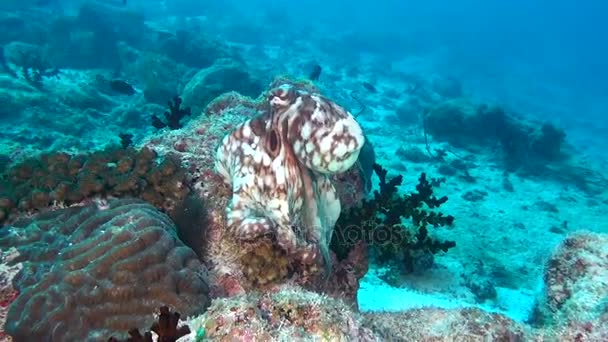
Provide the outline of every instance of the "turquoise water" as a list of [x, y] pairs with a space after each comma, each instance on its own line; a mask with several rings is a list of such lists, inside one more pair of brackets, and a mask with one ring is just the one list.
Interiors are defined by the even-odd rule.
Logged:
[[[232, 231], [224, 211], [237, 197], [245, 203], [244, 215], [275, 228], [280, 220], [272, 208], [280, 200], [267, 173], [287, 174], [290, 228], [320, 218], [319, 238], [301, 237], [303, 229], [294, 228], [296, 242], [319, 250], [320, 269], [338, 272], [352, 246], [340, 246], [353, 225], [376, 232], [400, 212], [387, 234], [407, 234], [406, 240], [389, 253], [375, 237], [365, 243], [366, 256], [354, 264], [370, 266], [356, 277], [354, 292], [336, 296], [356, 304], [360, 315], [433, 307], [449, 309], [478, 308], [538, 330], [559, 317], [594, 311], [581, 303], [606, 303], [606, 281], [588, 291], [589, 278], [579, 283], [550, 268], [568, 236], [583, 232], [594, 237], [588, 246], [567, 255], [568, 269], [579, 276], [578, 257], [599, 254], [584, 271], [599, 277], [606, 264], [605, 240], [608, 205], [608, 116], [608, 49], [606, 45], [608, 5], [598, 1], [393, 1], [283, 1], [3, 0], [0, 9], [0, 237], [2, 272], [3, 314], [8, 311], [7, 330], [17, 341], [42, 336], [65, 323], [61, 318], [41, 316], [43, 329], [30, 335], [24, 325], [39, 321], [20, 304], [19, 296], [48, 296], [40, 284], [51, 279], [61, 298], [68, 277], [50, 276], [52, 268], [74, 271], [63, 261], [38, 256], [66, 252], [75, 244], [84, 243], [61, 226], [68, 217], [50, 222], [46, 239], [19, 223], [25, 218], [41, 223], [40, 214], [93, 204], [106, 209], [107, 201], [135, 197], [152, 205], [176, 232], [169, 240], [193, 253], [192, 262], [209, 271], [208, 289], [199, 288], [191, 302], [168, 303], [190, 316], [204, 313], [208, 304], [237, 288], [245, 292], [268, 291], [267, 283], [278, 285], [303, 279], [301, 260], [291, 256], [279, 228], [268, 229], [275, 245], [253, 248], [260, 253], [235, 263], [229, 258], [252, 247], [232, 248], [217, 232]], [[359, 156], [349, 161], [347, 177], [328, 166], [303, 161], [295, 141], [265, 116], [278, 112], [271, 90], [286, 82], [303, 94], [318, 94], [352, 114], [355, 121], [347, 123], [356, 145], [339, 146]], [[401, 206], [414, 206], [409, 194], [416, 191], [421, 173], [425, 173], [437, 198], [448, 196], [438, 209], [421, 202], [420, 210], [453, 216], [453, 224], [414, 223]], [[218, 160], [231, 160], [227, 169], [240, 167], [237, 151], [259, 151], [278, 159], [265, 174], [259, 170], [263, 157], [244, 176], [233, 169], [218, 173]], [[263, 117], [264, 131], [254, 143], [239, 136], [237, 147], [217, 151], [226, 135], [259, 113]], [[569, 294], [580, 294], [575, 304], [545, 309], [548, 284], [556, 278], [569, 278]], [[389, 199], [367, 212], [357, 200], [386, 192], [374, 164], [388, 172], [387, 181], [401, 174], [403, 180]], [[133, 315], [139, 329], [149, 328], [146, 312], [159, 306], [139, 293]], [[119, 334], [129, 329], [89, 327], [85, 321], [79, 339], [96, 340], [90, 336]], [[248, 181], [265, 185], [251, 199], [237, 192]], [[303, 133], [302, 151], [320, 149], [322, 143]], [[423, 225], [433, 241], [454, 243], [443, 250], [417, 235]], [[599, 340], [606, 335], [587, 329], [583, 340]], [[15, 247], [22, 256], [19, 271], [9, 255]], [[606, 315], [587, 319], [597, 327], [606, 327]], [[322, 285], [307, 283], [314, 291], [337, 295]], [[333, 110], [322, 124], [333, 135]], [[132, 229], [123, 222], [106, 231]], [[240, 238], [252, 232], [243, 227], [235, 228]], [[342, 206], [333, 207], [334, 188]], [[65, 334], [50, 340], [71, 340]], [[134, 256], [143, 265], [149, 258]], [[119, 273], [108, 271], [106, 281]]]

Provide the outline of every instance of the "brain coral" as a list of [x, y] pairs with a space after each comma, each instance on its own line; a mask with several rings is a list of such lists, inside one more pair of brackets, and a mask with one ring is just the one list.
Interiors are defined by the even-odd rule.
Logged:
[[301, 90], [289, 85], [282, 85], [270, 91], [267, 98], [268, 109], [258, 117], [246, 121], [225, 137], [217, 152], [216, 169], [232, 187], [233, 196], [227, 211], [227, 223], [233, 233], [243, 241], [251, 241], [269, 233], [275, 237], [280, 247], [290, 255], [297, 254], [304, 262], [316, 260], [318, 247], [320, 247], [324, 257], [328, 261], [328, 244], [341, 207], [336, 191], [330, 180], [330, 175], [346, 171], [353, 166], [365, 141], [362, 130], [351, 114], [327, 98]]
[[148, 328], [153, 321], [151, 314], [156, 308], [165, 304], [185, 315], [200, 314], [208, 305], [208, 286], [205, 269], [192, 251], [178, 239], [174, 224], [163, 214], [146, 202], [133, 199], [123, 199], [42, 213], [32, 218], [19, 220], [12, 226], [0, 229], [0, 248], [16, 247], [20, 255], [13, 262], [22, 264], [23, 268], [14, 281], [20, 294], [10, 308], [5, 329], [17, 341], [79, 341], [106, 340], [111, 336], [123, 337], [130, 328]]

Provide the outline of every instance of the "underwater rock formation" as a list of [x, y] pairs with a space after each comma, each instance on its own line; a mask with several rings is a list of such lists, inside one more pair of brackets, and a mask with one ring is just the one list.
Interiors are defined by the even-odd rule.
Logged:
[[535, 122], [507, 113], [499, 107], [477, 104], [461, 99], [453, 99], [434, 105], [424, 116], [424, 130], [437, 139], [445, 141], [456, 147], [468, 149], [480, 153], [491, 154], [500, 160], [504, 169], [509, 172], [515, 172], [524, 177], [541, 177], [544, 181], [548, 178], [557, 182], [571, 184], [589, 194], [595, 195], [604, 192], [608, 184], [608, 178], [602, 174], [596, 161], [586, 159], [583, 154], [576, 154], [573, 148], [567, 141], [565, 132], [548, 122]]
[[263, 293], [257, 292], [225, 299], [214, 300], [206, 313], [198, 317], [189, 320], [188, 324], [194, 336], [201, 336], [202, 340], [223, 341], [255, 341], [300, 340], [307, 341], [311, 340], [342, 341], [350, 340], [357, 341], [372, 341], [377, 340], [372, 332], [361, 324], [362, 319], [359, 315], [341, 301], [296, 287], [288, 286], [281, 286]]
[[[608, 327], [608, 319], [606, 303], [608, 296], [608, 236], [584, 232], [579, 232], [566, 238], [556, 250], [548, 261], [544, 276], [544, 295], [539, 302], [537, 308], [537, 319], [546, 324], [575, 326], [589, 323], [595, 326], [601, 326]], [[608, 334], [608, 328], [603, 332]]]
[[148, 328], [154, 319], [150, 315], [158, 306], [167, 305], [187, 316], [202, 313], [209, 303], [207, 278], [205, 268], [198, 260], [195, 253], [178, 239], [175, 226], [168, 217], [143, 201], [126, 199], [67, 208], [45, 213], [15, 222], [12, 226], [3, 228], [0, 237], [0, 245], [3, 250], [13, 245], [19, 253], [9, 264], [21, 264], [23, 268], [13, 280], [19, 293], [15, 301], [11, 304], [5, 329], [17, 341], [73, 341], [96, 340], [113, 336], [120, 337], [132, 328]]
[[199, 33], [181, 29], [178, 29], [175, 34], [167, 37], [167, 39], [161, 42], [160, 52], [177, 62], [182, 63], [190, 67], [197, 68], [206, 68], [212, 66], [215, 61], [224, 58], [230, 57], [228, 49], [224, 46], [222, 42], [215, 41]]
[[192, 78], [185, 86], [182, 94], [184, 106], [191, 107], [197, 116], [211, 101], [222, 94], [230, 91], [234, 91], [246, 96], [257, 97], [263, 89], [263, 86], [254, 79], [247, 70], [245, 64], [229, 59], [221, 59], [216, 61], [213, 65], [198, 72]]
[[227, 222], [230, 230], [241, 240], [252, 241], [269, 234], [275, 237], [280, 247], [289, 255], [299, 252], [304, 263], [316, 260], [316, 248], [320, 247], [327, 261], [327, 251], [335, 223], [340, 213], [340, 202], [328, 175], [344, 172], [353, 166], [364, 143], [363, 132], [351, 114], [331, 101], [319, 95], [299, 91], [288, 84], [271, 91], [268, 97], [270, 109], [264, 115], [247, 121], [226, 137], [217, 152], [216, 169], [232, 188], [234, 193], [227, 211]]
[[463, 147], [468, 146], [501, 147], [505, 168], [509, 170], [515, 170], [519, 168], [533, 169], [551, 162], [561, 161], [565, 156], [563, 149], [565, 145], [565, 133], [548, 123], [543, 124], [524, 121], [506, 113], [500, 107], [491, 107], [484, 104], [478, 105], [459, 99], [445, 101], [438, 104], [425, 114], [424, 119], [425, 128], [428, 133], [439, 139], [448, 141], [453, 145]]
[[365, 313], [365, 326], [373, 330], [381, 341], [514, 341], [526, 341], [529, 337], [530, 328], [499, 314], [489, 313], [476, 308], [462, 309], [420, 308], [397, 313]]

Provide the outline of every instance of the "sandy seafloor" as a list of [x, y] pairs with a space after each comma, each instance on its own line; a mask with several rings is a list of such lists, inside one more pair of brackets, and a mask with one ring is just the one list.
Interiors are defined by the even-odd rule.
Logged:
[[[502, 188], [503, 174], [498, 158], [487, 150], [474, 153], [430, 139], [431, 148], [445, 147], [448, 151], [447, 160], [464, 159], [475, 166], [469, 170], [477, 182], [469, 183], [457, 177], [450, 177], [435, 191], [450, 198], [441, 210], [456, 217], [454, 227], [436, 229], [438, 236], [457, 241], [457, 246], [444, 255], [436, 257], [435, 267], [423, 274], [400, 277], [400, 286], [389, 285], [383, 278], [386, 270], [371, 269], [363, 281], [359, 294], [359, 305], [362, 310], [395, 310], [430, 305], [442, 307], [469, 306], [475, 305], [491, 311], [499, 311], [519, 321], [527, 320], [541, 285], [544, 262], [558, 243], [569, 233], [579, 230], [606, 232], [605, 220], [608, 215], [608, 197], [606, 193], [591, 196], [570, 185], [560, 184], [554, 181], [509, 176], [515, 191], [509, 192]], [[403, 191], [413, 190], [420, 172], [427, 172], [431, 177], [438, 176], [437, 165], [431, 162], [414, 163], [395, 157], [397, 147], [417, 147], [424, 151], [425, 145], [421, 129], [415, 124], [408, 126], [393, 125], [387, 119], [408, 97], [400, 91], [406, 88], [409, 74], [427, 80], [439, 76], [433, 72], [433, 59], [428, 56], [412, 57], [390, 67], [379, 58], [366, 57], [354, 62], [345, 63], [342, 57], [316, 51], [314, 46], [303, 42], [295, 42], [294, 47], [285, 49], [275, 46], [253, 47], [242, 44], [234, 44], [253, 71], [266, 77], [267, 83], [275, 76], [286, 73], [301, 77], [306, 76], [311, 60], [322, 61], [323, 71], [318, 84], [326, 95], [356, 113], [359, 105], [349, 95], [353, 89], [367, 108], [358, 118], [375, 148], [377, 161], [393, 175], [404, 174]], [[91, 95], [97, 101], [106, 101], [110, 111], [102, 113], [50, 105], [48, 113], [38, 113], [25, 107], [22, 114], [0, 120], [0, 153], [18, 159], [46, 150], [60, 150], [72, 152], [101, 148], [109, 142], [118, 143], [117, 132], [128, 131], [134, 133], [136, 143], [141, 143], [147, 135], [159, 134], [149, 124], [149, 107], [142, 107], [143, 97], [140, 93], [132, 96]], [[95, 72], [64, 70], [61, 78], [45, 81], [47, 93], [41, 94], [27, 87], [17, 90], [7, 74], [0, 75], [0, 92], [11, 91], [22, 92], [25, 97], [40, 97], [40, 101], [69, 102], [75, 92], [85, 92]], [[595, 136], [583, 133], [591, 120], [574, 116], [567, 124], [568, 138], [577, 153], [589, 155], [589, 164], [601, 169], [608, 164], [602, 157], [606, 143], [600, 136], [603, 127], [596, 127]], [[479, 304], [465, 283], [473, 278], [489, 279], [496, 289], [497, 297]], [[514, 110], [539, 107], [537, 97], [534, 103], [526, 103], [526, 87], [519, 88], [514, 84], [510, 89], [510, 97], [515, 102], [505, 104]], [[476, 81], [463, 79], [466, 96], [477, 99], [486, 97], [489, 91]], [[469, 191], [482, 191], [488, 194], [475, 202], [462, 198]], [[367, 92], [360, 84], [364, 81], [373, 83], [378, 89], [377, 93]], [[396, 66], [407, 74], [393, 71]], [[557, 106], [553, 101], [546, 109]], [[74, 104], [85, 108], [87, 103]]]

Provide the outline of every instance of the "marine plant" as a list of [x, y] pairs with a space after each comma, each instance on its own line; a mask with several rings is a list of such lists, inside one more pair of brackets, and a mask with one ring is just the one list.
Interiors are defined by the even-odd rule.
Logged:
[[[451, 226], [455, 217], [432, 210], [438, 208], [449, 199], [445, 196], [438, 198], [433, 194], [433, 188], [427, 179], [426, 174], [422, 173], [419, 178], [416, 192], [406, 195], [398, 194], [398, 188], [402, 183], [403, 179], [401, 175], [387, 180], [387, 170], [383, 169], [379, 164], [375, 163], [373, 169], [379, 180], [379, 190], [374, 191], [373, 198], [363, 200], [361, 205], [342, 212], [337, 222], [331, 244], [331, 248], [336, 254], [339, 259], [345, 258], [353, 247], [363, 240], [371, 249], [372, 255], [379, 264], [396, 263], [402, 267], [407, 272], [412, 272], [418, 269], [418, 261], [427, 260], [440, 251], [446, 252], [455, 245], [455, 241], [440, 241], [430, 236], [428, 227]], [[402, 219], [411, 219], [411, 224], [404, 224]]]

